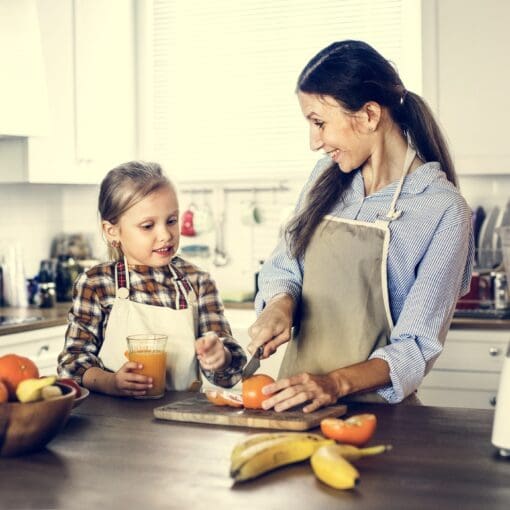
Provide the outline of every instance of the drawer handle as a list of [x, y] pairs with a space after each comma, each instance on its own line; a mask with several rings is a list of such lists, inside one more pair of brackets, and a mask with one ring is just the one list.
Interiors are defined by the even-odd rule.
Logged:
[[501, 351], [501, 349], [497, 347], [490, 347], [489, 350], [489, 354], [492, 356], [496, 356], [500, 355]]
[[489, 401], [490, 405], [494, 407], [496, 404], [496, 396], [492, 396]]
[[49, 351], [49, 347], [48, 345], [44, 345], [40, 347], [37, 354], [37, 357], [40, 357], [44, 352], [48, 352]]

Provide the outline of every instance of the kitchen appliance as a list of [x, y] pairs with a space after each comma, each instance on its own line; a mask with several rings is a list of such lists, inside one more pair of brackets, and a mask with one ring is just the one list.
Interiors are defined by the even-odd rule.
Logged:
[[322, 419], [342, 416], [347, 410], [347, 405], [331, 405], [310, 413], [303, 413], [301, 406], [282, 412], [278, 412], [271, 410], [242, 409], [224, 406], [217, 406], [208, 401], [204, 393], [198, 393], [196, 396], [154, 408], [153, 412], [156, 418], [173, 421], [199, 423], [204, 423], [227, 426], [238, 426], [284, 430], [308, 430], [319, 426]]
[[504, 457], [510, 458], [510, 344], [509, 342], [500, 377], [499, 387], [496, 399], [496, 409], [494, 417], [492, 440], [492, 444], [499, 450], [499, 454]]
[[490, 208], [480, 230], [478, 242], [478, 250], [477, 257], [479, 268], [484, 269], [493, 269], [498, 264], [494, 256], [494, 245], [495, 229], [498, 225], [498, 221], [500, 217], [500, 207], [496, 206]]

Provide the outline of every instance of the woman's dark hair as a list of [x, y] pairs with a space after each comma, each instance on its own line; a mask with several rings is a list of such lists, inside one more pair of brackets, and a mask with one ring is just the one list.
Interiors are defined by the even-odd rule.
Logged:
[[[115, 225], [123, 213], [147, 196], [153, 192], [163, 187], [168, 186], [175, 189], [170, 180], [164, 175], [161, 167], [158, 163], [141, 161], [131, 161], [120, 165], [110, 170], [101, 183], [98, 201], [98, 209], [101, 220], [105, 220]], [[122, 260], [122, 248], [108, 245], [108, 253], [111, 260]]]
[[[371, 46], [361, 41], [346, 40], [331, 44], [313, 57], [300, 74], [297, 84], [297, 92], [332, 97], [344, 108], [353, 113], [359, 111], [368, 101], [373, 101], [387, 108], [392, 118], [409, 138], [418, 155], [424, 162], [438, 161], [448, 180], [457, 185], [457, 179], [447, 144], [429, 107], [419, 95], [406, 90], [394, 66]], [[308, 193], [303, 207], [289, 223], [286, 229], [286, 234], [292, 255], [296, 257], [302, 256], [316, 228], [321, 220], [342, 197], [343, 192], [352, 180], [354, 173], [342, 173], [334, 162], [330, 167], [323, 171]]]

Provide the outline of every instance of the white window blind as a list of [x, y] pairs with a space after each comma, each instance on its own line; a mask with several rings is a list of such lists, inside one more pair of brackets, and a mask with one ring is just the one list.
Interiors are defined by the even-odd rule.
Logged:
[[348, 38], [365, 40], [396, 64], [405, 82], [420, 83], [420, 57], [416, 42], [420, 37], [417, 13], [418, 0], [151, 0], [144, 32], [150, 40], [141, 56], [147, 75], [138, 77], [146, 83], [140, 89], [147, 97], [140, 102], [149, 109], [142, 113], [143, 157], [158, 160], [178, 181], [256, 178], [276, 178], [308, 173], [317, 158], [308, 148], [308, 127], [303, 118], [294, 92], [298, 74], [312, 56], [331, 42]]

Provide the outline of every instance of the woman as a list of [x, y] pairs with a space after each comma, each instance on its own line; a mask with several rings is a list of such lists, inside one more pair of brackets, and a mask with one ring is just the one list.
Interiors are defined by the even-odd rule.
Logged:
[[440, 354], [458, 298], [469, 289], [474, 250], [471, 226], [471, 211], [456, 187], [456, 176], [444, 138], [427, 105], [418, 95], [406, 90], [394, 67], [368, 44], [356, 41], [335, 42], [317, 54], [305, 67], [298, 79], [297, 94], [302, 111], [310, 126], [310, 149], [326, 154], [316, 166], [298, 202], [295, 215], [286, 229], [286, 234], [260, 272], [256, 308], [259, 316], [250, 329], [251, 342], [248, 351], [264, 345], [264, 358], [289, 341], [277, 383], [264, 387], [265, 394], [275, 393], [263, 403], [265, 408], [280, 411], [304, 403], [303, 412], [311, 412], [340, 398], [397, 403], [411, 399], [422, 380]]

